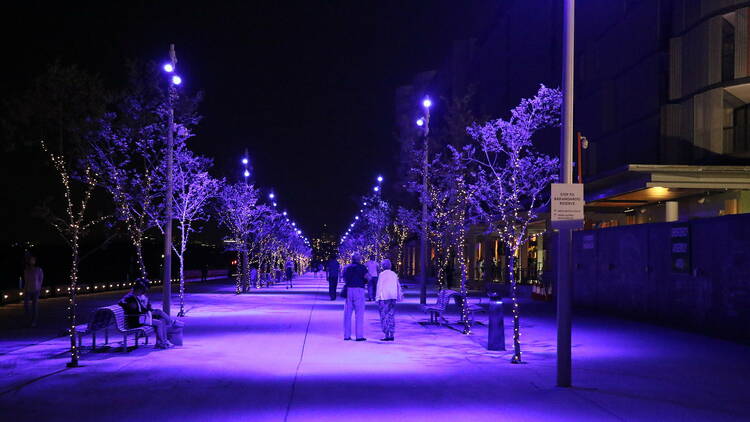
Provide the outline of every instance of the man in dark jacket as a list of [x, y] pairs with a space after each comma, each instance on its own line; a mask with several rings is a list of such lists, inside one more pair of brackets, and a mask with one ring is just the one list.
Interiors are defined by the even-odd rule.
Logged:
[[332, 301], [336, 299], [337, 291], [336, 293], [339, 278], [340, 274], [340, 266], [338, 262], [335, 258], [332, 258], [328, 261], [326, 270], [327, 272], [327, 278], [329, 285], [329, 296]]
[[153, 309], [146, 295], [148, 288], [147, 280], [139, 279], [134, 283], [132, 290], [121, 299], [119, 304], [125, 312], [128, 328], [133, 328], [144, 325], [149, 325], [153, 327], [157, 337], [156, 348], [166, 349], [173, 345], [167, 340], [167, 328], [172, 326], [171, 317], [159, 309]]
[[354, 254], [352, 258], [352, 264], [348, 265], [343, 272], [343, 278], [345, 282], [345, 287], [347, 291], [344, 314], [344, 340], [351, 340], [351, 317], [353, 310], [355, 314], [355, 327], [356, 341], [365, 341], [363, 332], [364, 322], [365, 300], [365, 286], [367, 282], [367, 268], [361, 264], [361, 258], [358, 254]]

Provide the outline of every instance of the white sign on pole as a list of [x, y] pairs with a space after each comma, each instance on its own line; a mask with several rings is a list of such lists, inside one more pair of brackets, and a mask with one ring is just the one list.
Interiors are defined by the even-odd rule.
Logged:
[[584, 219], [584, 209], [583, 184], [577, 183], [570, 184], [558, 183], [553, 183], [551, 186], [551, 220], [554, 227], [568, 224], [581, 225]]

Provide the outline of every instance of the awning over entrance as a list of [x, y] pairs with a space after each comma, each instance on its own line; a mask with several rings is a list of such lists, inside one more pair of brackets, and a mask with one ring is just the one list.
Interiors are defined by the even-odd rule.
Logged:
[[714, 191], [739, 190], [750, 190], [750, 166], [714, 166], [630, 164], [616, 171], [586, 183], [585, 188], [586, 208], [628, 208], [646, 205], [657, 202], [677, 200], [683, 197]]

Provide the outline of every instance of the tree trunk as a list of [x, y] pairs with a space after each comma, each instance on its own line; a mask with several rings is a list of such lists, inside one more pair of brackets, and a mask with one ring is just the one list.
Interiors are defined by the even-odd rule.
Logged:
[[244, 290], [245, 287], [248, 286], [249, 280], [249, 252], [245, 249], [242, 254], [242, 289]]
[[185, 317], [184, 306], [185, 283], [184, 272], [184, 249], [183, 252], [178, 255], [179, 263], [179, 311], [177, 316], [181, 317]]
[[397, 270], [400, 277], [402, 278], [406, 275], [405, 274], [403, 266], [403, 255], [404, 242], [399, 242], [398, 248], [397, 265]]
[[513, 318], [513, 356], [511, 362], [514, 363], [521, 363], [520, 324], [519, 308], [517, 290], [517, 284], [515, 274], [515, 256], [518, 249], [516, 245], [509, 247], [508, 266], [508, 275], [511, 287], [512, 310]]
[[240, 294], [241, 292], [242, 274], [242, 256], [243, 254], [241, 249], [237, 249], [237, 265], [236, 288], [236, 294]]
[[[462, 298], [462, 308], [461, 310], [462, 314], [461, 318], [464, 326], [463, 334], [471, 334], [471, 322], [468, 316], [468, 290], [466, 285], [467, 281], [467, 274], [466, 261], [464, 258], [463, 253], [459, 253], [460, 261], [461, 261], [460, 266], [461, 275], [460, 288], [460, 294]], [[462, 245], [463, 241], [459, 244]]]
[[147, 272], [144, 259], [143, 252], [143, 247], [142, 240], [140, 237], [134, 244], [136, 251], [138, 265], [139, 267], [140, 277], [147, 280]]
[[71, 256], [72, 260], [71, 265], [69, 298], [69, 305], [68, 309], [70, 326], [69, 333], [71, 348], [71, 361], [66, 365], [69, 367], [77, 367], [79, 362], [79, 352], [77, 346], [76, 335], [75, 331], [76, 325], [76, 305], [77, 282], [79, 258], [79, 238], [76, 230], [73, 234], [71, 245]]

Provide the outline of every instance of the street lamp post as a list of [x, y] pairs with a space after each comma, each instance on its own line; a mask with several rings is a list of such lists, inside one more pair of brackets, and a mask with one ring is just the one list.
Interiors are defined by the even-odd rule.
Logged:
[[[557, 301], [557, 386], [562, 387], [570, 387], [572, 383], [571, 334], [572, 327], [571, 318], [572, 287], [571, 278], [571, 228], [567, 226], [559, 228], [558, 239], [558, 271], [556, 295]], [[561, 171], [560, 178], [562, 183], [569, 184], [573, 183], [572, 159], [573, 151], [573, 138], [574, 66], [575, 0], [564, 0], [563, 57], [563, 95], [561, 143]]]
[[428, 143], [431, 101], [428, 97], [421, 102], [425, 112], [425, 116], [417, 120], [417, 125], [423, 128], [424, 132], [424, 142], [422, 163], [423, 171], [422, 196], [421, 200], [422, 204], [421, 232], [420, 239], [420, 252], [419, 273], [420, 295], [420, 304], [427, 304], [427, 256], [428, 252], [427, 233], [427, 222], [428, 218], [427, 199], [428, 177]]
[[164, 70], [172, 75], [169, 85], [168, 92], [168, 117], [167, 140], [167, 181], [165, 215], [164, 248], [163, 279], [163, 297], [162, 308], [165, 313], [169, 315], [171, 308], [171, 268], [172, 246], [172, 221], [173, 213], [172, 209], [173, 191], [173, 159], [174, 114], [173, 101], [176, 94], [176, 86], [182, 82], [181, 78], [175, 73], [177, 61], [174, 44], [171, 44], [169, 53], [171, 61], [164, 66]]

